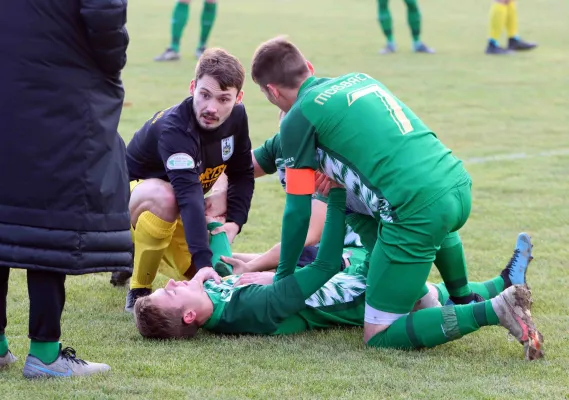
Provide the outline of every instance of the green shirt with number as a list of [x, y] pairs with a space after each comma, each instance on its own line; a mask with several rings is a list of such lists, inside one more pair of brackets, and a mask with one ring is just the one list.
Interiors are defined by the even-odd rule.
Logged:
[[[358, 197], [376, 219], [388, 224], [402, 220], [438, 199], [468, 175], [462, 164], [413, 111], [397, 98], [381, 83], [367, 74], [356, 72], [334, 78], [324, 78], [310, 77], [302, 84], [296, 101], [281, 123], [281, 146], [286, 169], [305, 169], [320, 170], [345, 187], [348, 193]], [[294, 267], [302, 249], [301, 242], [306, 235], [304, 231], [310, 214], [307, 198], [315, 184], [310, 174], [298, 174], [291, 172], [289, 177], [287, 171], [287, 199], [283, 219], [281, 257], [275, 280], [287, 276]]]
[[386, 222], [400, 220], [431, 203], [455, 185], [466, 173], [462, 163], [410, 109], [390, 92], [383, 84], [364, 73], [353, 73], [331, 79], [311, 77], [301, 87], [297, 100], [283, 121], [281, 127], [281, 137], [283, 156], [286, 168], [303, 168], [320, 169], [360, 198], [370, 209], [375, 216]]

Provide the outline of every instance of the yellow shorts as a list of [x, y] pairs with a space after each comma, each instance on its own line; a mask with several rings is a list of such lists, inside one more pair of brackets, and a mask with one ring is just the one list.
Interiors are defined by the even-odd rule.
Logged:
[[[192, 277], [195, 273], [195, 266], [192, 265], [192, 260], [185, 237], [184, 227], [181, 219], [179, 216], [176, 222], [176, 227], [169, 245], [164, 252], [159, 266], [158, 271], [168, 277], [177, 281], [182, 280], [186, 280]], [[130, 191], [132, 192], [137, 185], [143, 182], [143, 180], [130, 181]], [[134, 242], [136, 231], [131, 225], [131, 234]]]

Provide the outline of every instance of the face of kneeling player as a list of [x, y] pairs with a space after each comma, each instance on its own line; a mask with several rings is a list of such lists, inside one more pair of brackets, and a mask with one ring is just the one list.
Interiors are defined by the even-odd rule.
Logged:
[[234, 87], [230, 87], [223, 91], [217, 81], [213, 76], [205, 75], [197, 80], [193, 80], [190, 85], [190, 92], [194, 98], [193, 101], [193, 110], [200, 126], [204, 129], [209, 130], [216, 129], [228, 119], [235, 105], [241, 103], [243, 92]]

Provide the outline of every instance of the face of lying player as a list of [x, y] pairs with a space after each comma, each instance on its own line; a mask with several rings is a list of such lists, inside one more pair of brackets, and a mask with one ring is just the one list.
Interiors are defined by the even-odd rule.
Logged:
[[185, 323], [189, 324], [200, 318], [200, 315], [204, 309], [205, 302], [204, 296], [207, 296], [202, 285], [194, 281], [175, 281], [171, 279], [165, 287], [157, 290], [150, 295], [153, 299], [153, 303], [160, 308], [173, 308], [178, 310]]
[[199, 124], [203, 129], [210, 130], [215, 129], [225, 122], [230, 115], [235, 105], [240, 103], [243, 95], [242, 91], [238, 92], [236, 88], [227, 88], [227, 90], [222, 90], [219, 85], [216, 79], [208, 75], [205, 75], [197, 81], [193, 80], [190, 85], [190, 92], [193, 97], [193, 109]]

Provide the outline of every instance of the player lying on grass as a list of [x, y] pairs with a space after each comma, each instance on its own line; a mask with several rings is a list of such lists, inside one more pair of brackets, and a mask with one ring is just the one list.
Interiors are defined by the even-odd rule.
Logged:
[[[325, 227], [318, 254], [314, 262], [273, 283], [266, 285], [252, 283], [229, 279], [222, 284], [221, 279], [211, 268], [203, 269], [189, 282], [169, 282], [164, 289], [159, 289], [151, 295], [138, 299], [134, 309], [136, 325], [142, 336], [152, 338], [189, 338], [195, 336], [199, 328], [219, 333], [280, 334], [293, 333], [315, 328], [343, 325], [362, 326], [365, 309], [366, 269], [364, 264], [350, 266], [342, 273], [338, 273], [342, 248], [346, 195], [343, 189], [335, 187], [330, 190]], [[499, 277], [478, 286], [489, 298], [492, 294], [487, 290], [492, 287], [496, 293], [503, 287], [510, 285], [495, 298], [479, 303], [481, 308], [474, 312], [464, 307], [438, 307], [429, 315], [432, 324], [438, 326], [437, 330], [417, 331], [409, 327], [415, 340], [420, 340], [427, 346], [440, 340], [437, 336], [444, 336], [450, 341], [489, 325], [502, 325], [523, 344], [527, 343], [528, 332], [537, 334], [533, 325], [529, 311], [531, 303], [530, 292], [523, 280], [517, 285], [511, 285], [513, 279], [526, 275], [524, 270], [519, 275], [510, 267], [504, 278]], [[415, 343], [404, 334], [390, 347], [405, 349], [415, 348]], [[442, 303], [448, 294], [443, 285], [437, 288], [437, 296]], [[491, 320], [486, 313], [490, 308], [496, 317]], [[531, 256], [526, 252], [526, 268]], [[420, 308], [425, 305], [422, 300], [416, 307]]]
[[[375, 347], [398, 347], [404, 343], [410, 343], [416, 348], [435, 346], [456, 339], [455, 334], [469, 333], [482, 325], [504, 323], [504, 309], [493, 307], [490, 302], [479, 302], [469, 285], [462, 244], [455, 235], [468, 219], [471, 209], [471, 178], [462, 164], [423, 121], [380, 82], [365, 73], [355, 72], [333, 78], [318, 78], [314, 76], [314, 69], [295, 45], [282, 38], [275, 38], [260, 45], [254, 53], [251, 70], [253, 80], [271, 103], [287, 114], [281, 125], [281, 143], [286, 172], [286, 202], [283, 218], [281, 254], [275, 280], [291, 275], [287, 268], [294, 268], [303, 247], [311, 211], [310, 204], [314, 192], [316, 169], [345, 186], [348, 191], [360, 198], [373, 214], [378, 230], [370, 256], [363, 338], [367, 345]], [[412, 312], [416, 300], [423, 289], [434, 260], [456, 306]], [[526, 314], [528, 335], [523, 338], [527, 358], [541, 357], [541, 337]], [[529, 305], [529, 291], [517, 287], [508, 299], [520, 311]], [[441, 334], [441, 324], [450, 322], [461, 329]], [[439, 258], [438, 251], [448, 249], [448, 258]]]

